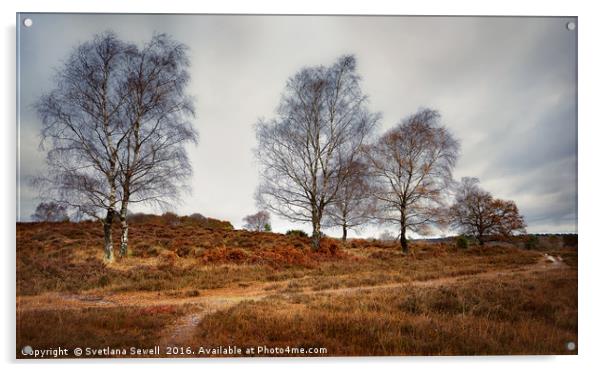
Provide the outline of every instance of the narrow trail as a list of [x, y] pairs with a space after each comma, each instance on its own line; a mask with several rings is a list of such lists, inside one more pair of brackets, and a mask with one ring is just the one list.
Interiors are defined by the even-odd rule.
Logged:
[[215, 298], [205, 303], [189, 313], [179, 318], [171, 325], [165, 328], [162, 333], [158, 343], [161, 346], [189, 346], [193, 344], [193, 338], [195, 330], [205, 317], [218, 311], [227, 309], [236, 305], [244, 300], [259, 300], [263, 296], [248, 298]]
[[505, 275], [520, 274], [526, 274], [542, 272], [559, 269], [565, 269], [569, 267], [566, 263], [559, 261], [550, 262], [546, 257], [542, 257], [534, 264], [519, 268], [500, 270], [494, 270], [473, 274], [451, 276], [447, 276], [433, 279], [422, 280], [418, 280], [400, 283], [390, 283], [377, 285], [349, 287], [331, 289], [315, 290], [296, 292], [310, 295], [313, 294], [341, 294], [382, 289], [391, 289], [412, 286], [425, 288], [443, 286], [449, 285], [460, 282], [464, 280], [477, 279], [490, 279]]
[[519, 274], [528, 274], [568, 268], [564, 261], [551, 261], [545, 255], [534, 264], [519, 268], [487, 271], [481, 273], [443, 277], [433, 279], [391, 283], [369, 286], [334, 288], [315, 290], [305, 288], [299, 291], [288, 293], [273, 289], [267, 289], [270, 283], [266, 283], [244, 288], [223, 288], [203, 291], [200, 296], [176, 298], [163, 295], [159, 292], [134, 292], [99, 294], [73, 294], [47, 293], [31, 296], [17, 296], [17, 313], [26, 311], [79, 309], [94, 308], [173, 306], [188, 306], [192, 309], [178, 319], [163, 331], [159, 344], [163, 346], [178, 346], [189, 345], [195, 330], [205, 317], [216, 312], [228, 309], [244, 301], [259, 301], [271, 295], [281, 295], [289, 298], [294, 295], [341, 295], [352, 294], [364, 291], [399, 288], [411, 286], [424, 287], [434, 287], [450, 285], [469, 279], [491, 279], [501, 276]]
[[[175, 297], [156, 292], [143, 291], [129, 292], [118, 292], [78, 294], [68, 294], [52, 292], [28, 296], [17, 296], [17, 311], [54, 310], [59, 310], [104, 307], [121, 307], [176, 306], [190, 305], [201, 307], [210, 307], [214, 303], [236, 303], [246, 300], [256, 300], [272, 295], [283, 294], [281, 289], [269, 289], [271, 283], [267, 282], [243, 288], [234, 287], [203, 290], [199, 296], [191, 297]], [[446, 285], [468, 279], [485, 279], [494, 278], [501, 275], [526, 274], [564, 268], [569, 267], [564, 263], [560, 261], [551, 262], [543, 257], [534, 264], [518, 268], [486, 271], [480, 273], [449, 276], [432, 279], [397, 282], [367, 286], [361, 286], [321, 289], [306, 288], [292, 293], [297, 294], [342, 294], [363, 291], [412, 286], [429, 287]], [[285, 285], [296, 280], [292, 279], [279, 283]]]

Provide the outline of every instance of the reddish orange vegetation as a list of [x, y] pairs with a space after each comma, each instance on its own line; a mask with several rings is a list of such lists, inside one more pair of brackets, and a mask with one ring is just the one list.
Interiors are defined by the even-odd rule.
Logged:
[[[512, 241], [459, 248], [453, 239], [411, 242], [408, 256], [401, 253], [398, 243], [356, 239], [344, 243], [336, 239], [324, 238], [319, 251], [312, 251], [309, 238], [262, 232], [236, 231], [224, 225], [220, 228], [209, 228], [196, 220], [166, 218], [131, 222], [131, 255], [106, 265], [102, 259], [102, 233], [100, 223], [17, 223], [17, 357], [24, 344], [39, 347], [107, 347], [169, 345], [263, 344], [277, 347], [310, 345], [327, 347], [330, 355], [535, 354], [576, 353], [566, 349], [565, 343], [577, 339], [577, 239], [575, 235], [536, 237], [518, 237]], [[551, 262], [543, 253], [553, 256], [557, 262]]]
[[[207, 228], [193, 222], [187, 223], [159, 223], [155, 222], [131, 223], [130, 232], [130, 255], [134, 257], [148, 258], [162, 256], [168, 260], [171, 253], [180, 258], [189, 257], [198, 258], [200, 263], [259, 263], [277, 266], [284, 265], [311, 265], [318, 261], [346, 258], [346, 255], [341, 251], [339, 241], [323, 237], [320, 250], [316, 251], [311, 249], [311, 242], [309, 238], [290, 236], [266, 232], [255, 232], [218, 228]], [[63, 223], [25, 223], [17, 224], [18, 251], [24, 253], [31, 250], [59, 252], [74, 246], [99, 250], [102, 242], [102, 233], [100, 225], [92, 222], [77, 223], [65, 222]], [[115, 237], [115, 246], [118, 246], [118, 237]]]
[[173, 306], [167, 305], [163, 305], [159, 306], [152, 306], [140, 309], [140, 315], [146, 315], [167, 314], [174, 314], [177, 312], [177, 308]]
[[[169, 280], [191, 274], [191, 270], [228, 263], [233, 264], [264, 265], [277, 269], [296, 267], [312, 268], [322, 262], [353, 259], [341, 249], [338, 240], [324, 238], [320, 250], [312, 251], [310, 239], [265, 232], [253, 232], [223, 228], [208, 228], [194, 220], [175, 223], [170, 220], [158, 220], [140, 223], [132, 221], [130, 229], [130, 258], [118, 258], [115, 264], [107, 266], [102, 260], [102, 230], [100, 224], [89, 222], [74, 223], [70, 222], [56, 223], [17, 223], [17, 287], [20, 294], [38, 293], [44, 290], [66, 290], [70, 291], [104, 286], [117, 282], [124, 284], [132, 280], [140, 285], [148, 283], [150, 290], [170, 287]], [[121, 270], [135, 264], [146, 265], [153, 262], [157, 265], [143, 270]], [[118, 247], [117, 234], [114, 247]], [[188, 266], [177, 265], [180, 261]]]
[[242, 346], [263, 345], [279, 348], [283, 345], [325, 347], [330, 355], [442, 355], [575, 354], [565, 346], [577, 338], [577, 300], [576, 271], [561, 270], [537, 271], [528, 274], [503, 274], [490, 278], [479, 277], [443, 283], [435, 281], [416, 286], [385, 288], [339, 294], [299, 294], [289, 299], [283, 296], [274, 296], [268, 301], [242, 303], [235, 307], [210, 315], [198, 326], [193, 343], [213, 346], [227, 343], [233, 339]]
[[[316, 251], [310, 248], [310, 238], [292, 237], [270, 233], [251, 233], [239, 231], [234, 233], [239, 236], [235, 240], [239, 245], [246, 248], [222, 246], [206, 251], [200, 256], [200, 260], [205, 263], [232, 263], [265, 264], [276, 267], [297, 265], [307, 267], [313, 267], [320, 262], [350, 258], [340, 249], [339, 242], [329, 238], [323, 238], [320, 249]], [[250, 243], [258, 245], [253, 248], [248, 247]], [[228, 235], [223, 238], [228, 240]]]

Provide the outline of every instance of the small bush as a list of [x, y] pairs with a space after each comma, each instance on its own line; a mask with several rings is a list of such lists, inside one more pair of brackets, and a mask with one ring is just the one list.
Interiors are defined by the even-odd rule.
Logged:
[[286, 235], [290, 236], [301, 237], [307, 238], [308, 236], [308, 234], [302, 230], [288, 230], [286, 233]]
[[189, 216], [188, 216], [191, 220], [196, 221], [203, 223], [207, 221], [207, 217], [206, 217], [199, 213], [194, 213]]
[[[148, 257], [158, 257], [160, 254], [162, 250], [163, 249], [159, 246], [152, 246], [152, 247], [148, 249], [147, 253]], [[142, 255], [145, 257], [146, 257], [146, 255]]]
[[195, 289], [193, 290], [189, 290], [185, 293], [187, 297], [196, 297], [200, 296], [200, 291]]
[[456, 246], [461, 249], [467, 249], [469, 245], [469, 241], [467, 237], [463, 235], [459, 235], [461, 236], [456, 237], [455, 242], [456, 240]]
[[320, 247], [319, 252], [321, 252], [330, 255], [336, 256], [339, 250], [338, 240], [337, 242], [335, 239], [329, 238], [322, 238], [320, 242]]
[[176, 253], [172, 251], [166, 250], [162, 250], [158, 257], [159, 259], [159, 267], [163, 268], [168, 267], [173, 267], [178, 257]]
[[529, 250], [537, 248], [539, 244], [539, 238], [535, 235], [529, 235], [525, 243], [525, 248]]
[[177, 214], [170, 212], [165, 212], [161, 217], [164, 223], [169, 226], [178, 226], [180, 223], [180, 219]]
[[109, 285], [110, 281], [109, 277], [105, 274], [100, 277], [98, 281], [98, 285], [101, 287], [105, 287], [105, 286]]
[[377, 250], [369, 254], [368, 258], [369, 257], [373, 259], [381, 260], [385, 261], [403, 257], [403, 254], [397, 250], [384, 250], [380, 249], [382, 250]]
[[576, 247], [578, 243], [578, 236], [575, 234], [568, 234], [562, 236], [564, 246], [571, 247]]

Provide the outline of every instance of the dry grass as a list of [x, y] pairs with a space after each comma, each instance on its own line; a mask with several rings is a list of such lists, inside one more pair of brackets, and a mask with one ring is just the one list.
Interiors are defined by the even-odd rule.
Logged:
[[507, 354], [575, 354], [566, 349], [566, 342], [577, 340], [577, 299], [576, 272], [567, 270], [537, 273], [527, 277], [521, 274], [489, 280], [469, 280], [445, 287], [411, 287], [371, 291], [345, 295], [294, 295], [289, 298], [280, 296], [259, 302], [248, 302], [207, 317], [197, 330], [196, 342], [205, 345], [217, 345], [233, 341], [242, 346], [265, 345], [272, 347], [326, 347], [331, 355], [484, 355]]
[[116, 291], [165, 291], [181, 289], [209, 289], [260, 281], [281, 281], [311, 276], [299, 285], [315, 288], [342, 285], [356, 286], [385, 281], [420, 280], [442, 275], [458, 275], [531, 263], [538, 258], [537, 254], [523, 250], [491, 247], [458, 252], [455, 248], [442, 244], [415, 244], [410, 259], [400, 253], [396, 246], [357, 240], [352, 241], [346, 246], [334, 239], [324, 239], [322, 251], [311, 251], [309, 239], [270, 233], [257, 233], [233, 230], [208, 229], [188, 224], [177, 225], [131, 224], [132, 257], [121, 259], [108, 266], [102, 262], [102, 233], [99, 224], [85, 223], [55, 223], [17, 224], [17, 294], [32, 295], [48, 291], [75, 292], [97, 289]]
[[[203, 289], [216, 288], [243, 281], [269, 280], [276, 278], [286, 279], [330, 261], [343, 262], [354, 258], [341, 251], [337, 240], [325, 239], [321, 251], [311, 251], [309, 239], [269, 233], [255, 233], [222, 229], [208, 229], [191, 224], [167, 225], [145, 223], [131, 226], [131, 257], [120, 259], [107, 267], [102, 260], [102, 233], [100, 225], [89, 222], [78, 223], [39, 223], [17, 224], [17, 293], [24, 295], [38, 294], [47, 291], [60, 291], [75, 292], [103, 287], [107, 289], [120, 291], [137, 290], [157, 291], [191, 287]], [[115, 247], [119, 246], [115, 236]]]
[[[373, 240], [351, 240], [345, 244], [335, 239], [324, 239], [322, 251], [312, 252], [309, 239], [270, 233], [254, 233], [223, 228], [210, 229], [188, 220], [168, 224], [152, 220], [131, 223], [131, 256], [106, 266], [102, 260], [102, 234], [100, 225], [91, 223], [17, 224], [17, 249], [18, 351], [25, 343], [35, 347], [114, 346], [153, 346], [159, 336], [169, 332], [174, 322], [194, 314], [199, 305], [214, 303], [216, 312], [206, 316], [192, 335], [197, 345], [306, 346], [328, 347], [329, 355], [397, 355], [558, 354], [569, 353], [564, 344], [577, 339], [577, 250], [575, 236], [542, 236], [536, 249], [526, 251], [522, 237], [511, 243], [491, 244], [460, 250], [452, 241], [412, 242], [410, 255], [402, 256], [397, 245]], [[544, 252], [564, 259], [564, 268], [534, 271]], [[111, 306], [91, 308], [93, 304], [71, 299], [97, 296], [111, 300]], [[265, 298], [259, 301], [239, 301], [246, 298]]]
[[152, 348], [157, 342], [158, 337], [165, 328], [186, 312], [186, 307], [160, 306], [152, 306], [147, 308], [131, 307], [105, 308], [89, 308], [74, 310], [50, 311], [28, 311], [19, 313], [17, 317], [17, 357], [21, 358], [20, 349], [27, 344], [35, 349], [47, 349], [60, 347], [72, 350], [77, 347], [84, 349], [88, 347], [96, 349], [108, 347], [115, 348], [129, 348], [133, 346], [140, 348]]

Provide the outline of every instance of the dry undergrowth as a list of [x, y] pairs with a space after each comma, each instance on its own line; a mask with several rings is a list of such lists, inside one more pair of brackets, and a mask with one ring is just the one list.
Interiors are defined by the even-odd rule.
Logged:
[[[330, 355], [378, 355], [543, 354], [568, 353], [565, 343], [577, 339], [577, 247], [562, 237], [540, 237], [540, 250], [524, 250], [520, 242], [459, 249], [451, 242], [414, 242], [410, 256], [401, 255], [396, 245], [366, 240], [353, 240], [345, 244], [333, 239], [325, 239], [322, 251], [312, 252], [307, 238], [223, 229], [209, 229], [189, 223], [167, 225], [154, 221], [131, 224], [131, 256], [106, 266], [102, 260], [101, 227], [93, 223], [17, 224], [17, 350], [25, 344], [41, 347], [86, 345], [94, 347], [152, 346], [157, 342], [193, 342], [197, 345], [327, 346]], [[562, 267], [542, 266], [544, 252], [563, 259]]]
[[233, 339], [240, 346], [265, 345], [269, 347], [326, 347], [331, 355], [488, 355], [511, 354], [573, 354], [577, 352], [567, 350], [567, 343], [577, 341], [577, 301], [576, 272], [566, 269], [532, 273], [528, 276], [517, 274], [488, 279], [467, 280], [444, 286], [413, 286], [357, 292], [343, 295], [321, 294], [300, 294], [289, 298], [277, 296], [258, 302], [247, 302], [209, 316], [198, 326], [195, 342], [204, 345], [228, 345]]

